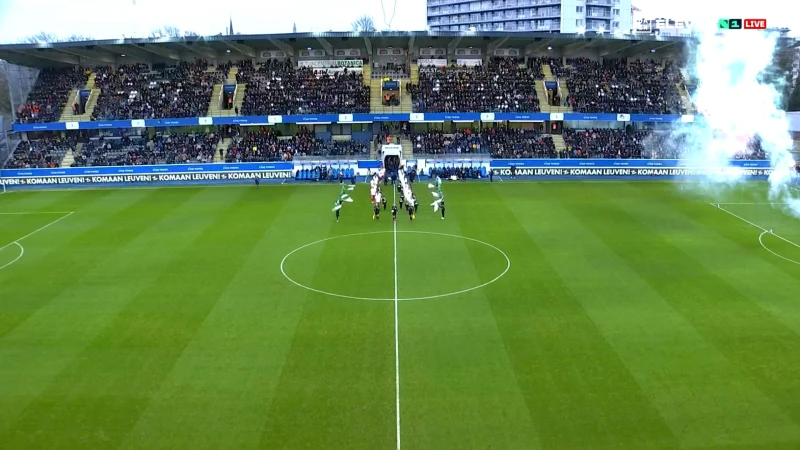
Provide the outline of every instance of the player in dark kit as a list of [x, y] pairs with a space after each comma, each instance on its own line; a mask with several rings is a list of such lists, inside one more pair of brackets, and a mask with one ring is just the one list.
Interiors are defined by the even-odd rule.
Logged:
[[260, 181], [258, 177], [254, 177], [254, 182], [257, 189], [259, 189], [260, 183]]
[[373, 220], [379, 220], [380, 210], [380, 205], [377, 203], [374, 204], [374, 209]]
[[398, 209], [396, 205], [393, 205], [391, 212], [393, 220], [394, 222], [395, 220], [396, 222]]
[[387, 202], [386, 198], [382, 196], [381, 201], [383, 208], [383, 210], [386, 210], [387, 206]]
[[339, 222], [340, 212], [342, 205], [342, 201], [339, 199], [337, 199], [335, 203], [334, 208], [336, 220], [336, 222]]
[[416, 195], [412, 193], [413, 207], [413, 208], [415, 215], [418, 210], [418, 207], [419, 205], [417, 201]]
[[414, 208], [413, 206], [409, 204], [407, 207], [407, 210], [409, 215], [409, 219], [412, 221], [415, 219]]
[[444, 220], [445, 218], [445, 203], [443, 199], [442, 199], [439, 205], [440, 206], [441, 214], [441, 219]]
[[404, 200], [404, 199], [402, 192], [399, 196], [399, 204], [400, 208], [403, 208]]

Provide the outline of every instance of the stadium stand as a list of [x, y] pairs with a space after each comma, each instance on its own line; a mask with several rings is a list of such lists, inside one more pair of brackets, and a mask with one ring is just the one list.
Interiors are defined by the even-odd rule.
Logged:
[[158, 159], [148, 148], [145, 140], [140, 138], [123, 137], [115, 139], [91, 139], [83, 145], [79, 154], [74, 157], [74, 161], [71, 166], [76, 167], [101, 166], [121, 166], [155, 164], [160, 163]]
[[74, 149], [76, 144], [74, 140], [57, 137], [53, 137], [32, 141], [23, 140], [19, 143], [6, 167], [10, 169], [45, 168], [54, 168], [59, 167], [62, 160], [67, 152]]
[[564, 157], [573, 158], [639, 158], [642, 154], [644, 141], [650, 133], [646, 130], [637, 131], [629, 135], [625, 130], [613, 129], [597, 129], [577, 130], [564, 128], [563, 137], [567, 147]]
[[432, 66], [420, 68], [418, 84], [410, 84], [406, 87], [412, 96], [414, 112], [536, 112], [541, 111], [535, 89], [535, 81], [543, 79], [541, 60], [533, 59], [537, 64], [532, 68], [521, 65], [517, 58], [492, 57], [487, 64], [471, 67], [453, 67], [441, 68]]
[[272, 59], [265, 62], [258, 67], [248, 64], [239, 65], [237, 76], [237, 83], [247, 83], [247, 88], [242, 109], [242, 115], [277, 115], [339, 113], [367, 113], [370, 108], [370, 89], [364, 83], [362, 72], [344, 70], [340, 72], [329, 73], [309, 68], [295, 68], [291, 60], [280, 61]]
[[213, 162], [217, 144], [220, 138], [218, 134], [212, 133], [187, 133], [183, 134], [172, 134], [164, 136], [157, 136], [153, 141], [153, 153], [167, 164], [200, 163], [209, 163]]
[[476, 130], [469, 128], [461, 130], [451, 134], [446, 134], [440, 131], [430, 131], [423, 133], [413, 134], [412, 139], [415, 153], [432, 154], [457, 154], [461, 155], [487, 153], [496, 158], [552, 158], [558, 156], [552, 137], [533, 130], [527, 130], [500, 126]]
[[71, 68], [67, 69], [45, 69], [40, 72], [33, 88], [29, 94], [26, 101], [17, 111], [17, 122], [22, 123], [42, 123], [55, 122], [59, 120], [62, 110], [69, 100], [68, 95], [72, 89], [84, 87], [89, 77], [89, 72], [81, 68]]
[[200, 117], [206, 114], [214, 85], [225, 79], [225, 73], [219, 70], [208, 71], [208, 62], [201, 60], [190, 63], [184, 62], [176, 66], [168, 67], [161, 70], [152, 70], [143, 64], [121, 66], [115, 70], [109, 67], [100, 67], [95, 70], [96, 75], [95, 84], [103, 91], [92, 114], [92, 120], [156, 119], [168, 118]]
[[231, 144], [224, 157], [225, 162], [255, 162], [278, 161], [292, 161], [295, 157], [318, 156], [352, 156], [365, 157], [369, 155], [370, 142], [351, 140], [328, 140], [316, 137], [309, 128], [300, 128], [294, 136], [282, 136], [271, 128], [264, 128], [256, 132], [244, 133], [238, 133], [234, 136]]
[[[572, 158], [611, 158], [620, 159], [635, 158], [658, 159], [680, 159], [689, 156], [685, 154], [686, 149], [693, 147], [685, 144], [688, 134], [654, 130], [645, 128], [630, 132], [620, 129], [605, 129], [597, 128], [580, 130], [565, 128], [563, 132], [563, 137], [567, 147], [563, 157]], [[747, 143], [747, 149], [732, 156], [733, 159], [761, 160], [768, 159], [766, 154], [761, 146], [760, 139], [756, 136]]]
[[662, 70], [657, 61], [633, 61], [628, 64], [625, 59], [605, 59], [602, 63], [584, 58], [567, 59], [570, 70], [557, 69], [566, 79], [569, 96], [564, 99], [565, 105], [572, 107], [575, 112], [599, 112], [653, 114], [682, 114], [682, 105], [673, 74]]

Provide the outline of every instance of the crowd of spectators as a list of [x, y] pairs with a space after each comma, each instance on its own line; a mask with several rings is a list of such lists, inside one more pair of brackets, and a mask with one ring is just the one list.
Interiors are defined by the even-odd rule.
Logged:
[[153, 153], [167, 164], [202, 163], [209, 163], [213, 162], [217, 144], [220, 139], [218, 134], [212, 133], [184, 133], [164, 136], [157, 136], [153, 141]]
[[115, 120], [201, 117], [206, 115], [214, 85], [223, 81], [228, 73], [221, 70], [208, 71], [208, 62], [201, 60], [191, 63], [183, 62], [178, 65], [157, 70], [152, 70], [145, 64], [122, 65], [117, 68], [101, 67], [95, 69], [96, 76], [95, 83], [102, 91], [92, 115], [92, 120]]
[[101, 139], [92, 139], [83, 144], [81, 151], [75, 156], [72, 167], [104, 166], [123, 166], [157, 164], [162, 163], [153, 152], [149, 150], [145, 140], [138, 137], [124, 136], [120, 138]]
[[575, 58], [567, 61], [572, 68], [568, 71], [558, 70], [566, 79], [569, 96], [562, 101], [576, 112], [639, 113], [644, 114], [682, 114], [681, 98], [676, 86], [674, 74], [661, 70], [658, 61], [634, 61], [628, 64], [625, 59], [606, 59], [602, 63], [584, 58]]
[[224, 156], [225, 162], [292, 161], [295, 157], [316, 156], [356, 156], [363, 157], [369, 154], [370, 143], [356, 140], [328, 140], [316, 137], [311, 129], [301, 127], [294, 136], [282, 136], [271, 128], [263, 128], [259, 131], [246, 133], [236, 133], [233, 137], [232, 142]]
[[563, 136], [566, 146], [566, 152], [563, 156], [569, 158], [641, 158], [644, 148], [644, 143], [650, 134], [648, 130], [639, 130], [629, 133], [623, 129], [593, 129], [579, 130], [563, 128]]
[[19, 142], [11, 158], [8, 162], [5, 168], [14, 169], [43, 168], [53, 168], [60, 167], [62, 161], [69, 150], [75, 150], [75, 140], [58, 137], [50, 137], [52, 138], [39, 139], [32, 141], [24, 140]]
[[316, 72], [310, 68], [296, 68], [291, 60], [272, 60], [263, 63], [257, 69], [251, 65], [240, 65], [236, 83], [246, 83], [247, 87], [242, 108], [242, 115], [288, 115], [334, 113], [368, 113], [370, 108], [370, 89], [364, 82], [362, 72], [348, 69], [332, 72]]
[[411, 93], [414, 111], [419, 112], [536, 112], [540, 110], [534, 82], [543, 78], [540, 60], [535, 59], [531, 61], [532, 67], [519, 66], [522, 61], [515, 58], [493, 57], [485, 65], [453, 67], [420, 67], [418, 84], [409, 84], [406, 89]]
[[41, 70], [36, 81], [25, 102], [17, 111], [17, 123], [45, 123], [58, 121], [65, 106], [70, 100], [68, 96], [72, 89], [84, 88], [90, 73], [86, 69], [76, 68], [66, 69], [45, 69]]
[[487, 153], [496, 158], [552, 158], [557, 156], [554, 142], [551, 136], [543, 134], [535, 130], [529, 130], [498, 126], [479, 130], [469, 128], [446, 134], [440, 130], [431, 130], [413, 135], [412, 140], [415, 153], [432, 154], [457, 154], [461, 155]]

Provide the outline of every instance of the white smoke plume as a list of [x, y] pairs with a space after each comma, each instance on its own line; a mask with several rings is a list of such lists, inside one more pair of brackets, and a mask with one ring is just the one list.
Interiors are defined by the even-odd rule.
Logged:
[[752, 30], [728, 30], [720, 33], [713, 22], [706, 19], [704, 28], [696, 29], [696, 42], [690, 52], [686, 69], [690, 77], [696, 80], [697, 87], [692, 99], [700, 117], [692, 124], [677, 125], [665, 142], [661, 143], [660, 149], [669, 148], [696, 166], [715, 169], [706, 188], [742, 181], [742, 171], [730, 168], [730, 159], [749, 155], [758, 150], [757, 142], [772, 162], [774, 170], [769, 179], [769, 197], [772, 202], [786, 204], [788, 212], [800, 218], [800, 199], [792, 184], [794, 160], [790, 152], [793, 144], [786, 115], [781, 107], [783, 86], [764, 76], [772, 69], [779, 38], [778, 32], [764, 32]]

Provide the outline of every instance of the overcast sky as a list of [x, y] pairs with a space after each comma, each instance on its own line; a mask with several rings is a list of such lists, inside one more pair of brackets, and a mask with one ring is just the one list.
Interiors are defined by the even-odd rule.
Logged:
[[[352, 2], [325, 0], [237, 0], [225, 2], [194, 0], [0, 0], [0, 43], [14, 43], [26, 36], [44, 31], [64, 37], [74, 34], [86, 35], [98, 39], [110, 39], [145, 35], [152, 29], [166, 25], [171, 25], [203, 35], [214, 35], [226, 30], [229, 12], [232, 17], [235, 31], [243, 34], [292, 33], [292, 25], [296, 22], [298, 32], [317, 31], [349, 31], [352, 20], [363, 14], [372, 15], [378, 29], [394, 29], [407, 31], [424, 30], [426, 26], [425, 8], [426, 0], [397, 0], [395, 9], [395, 0], [357, 0]], [[633, 4], [642, 10], [645, 17], [662, 17], [687, 20], [703, 19], [714, 22], [720, 18], [766, 18], [771, 26], [791, 27], [792, 20], [797, 21], [800, 16], [800, 0], [634, 0]], [[234, 5], [230, 11], [223, 5]], [[800, 29], [800, 23], [793, 28]]]

